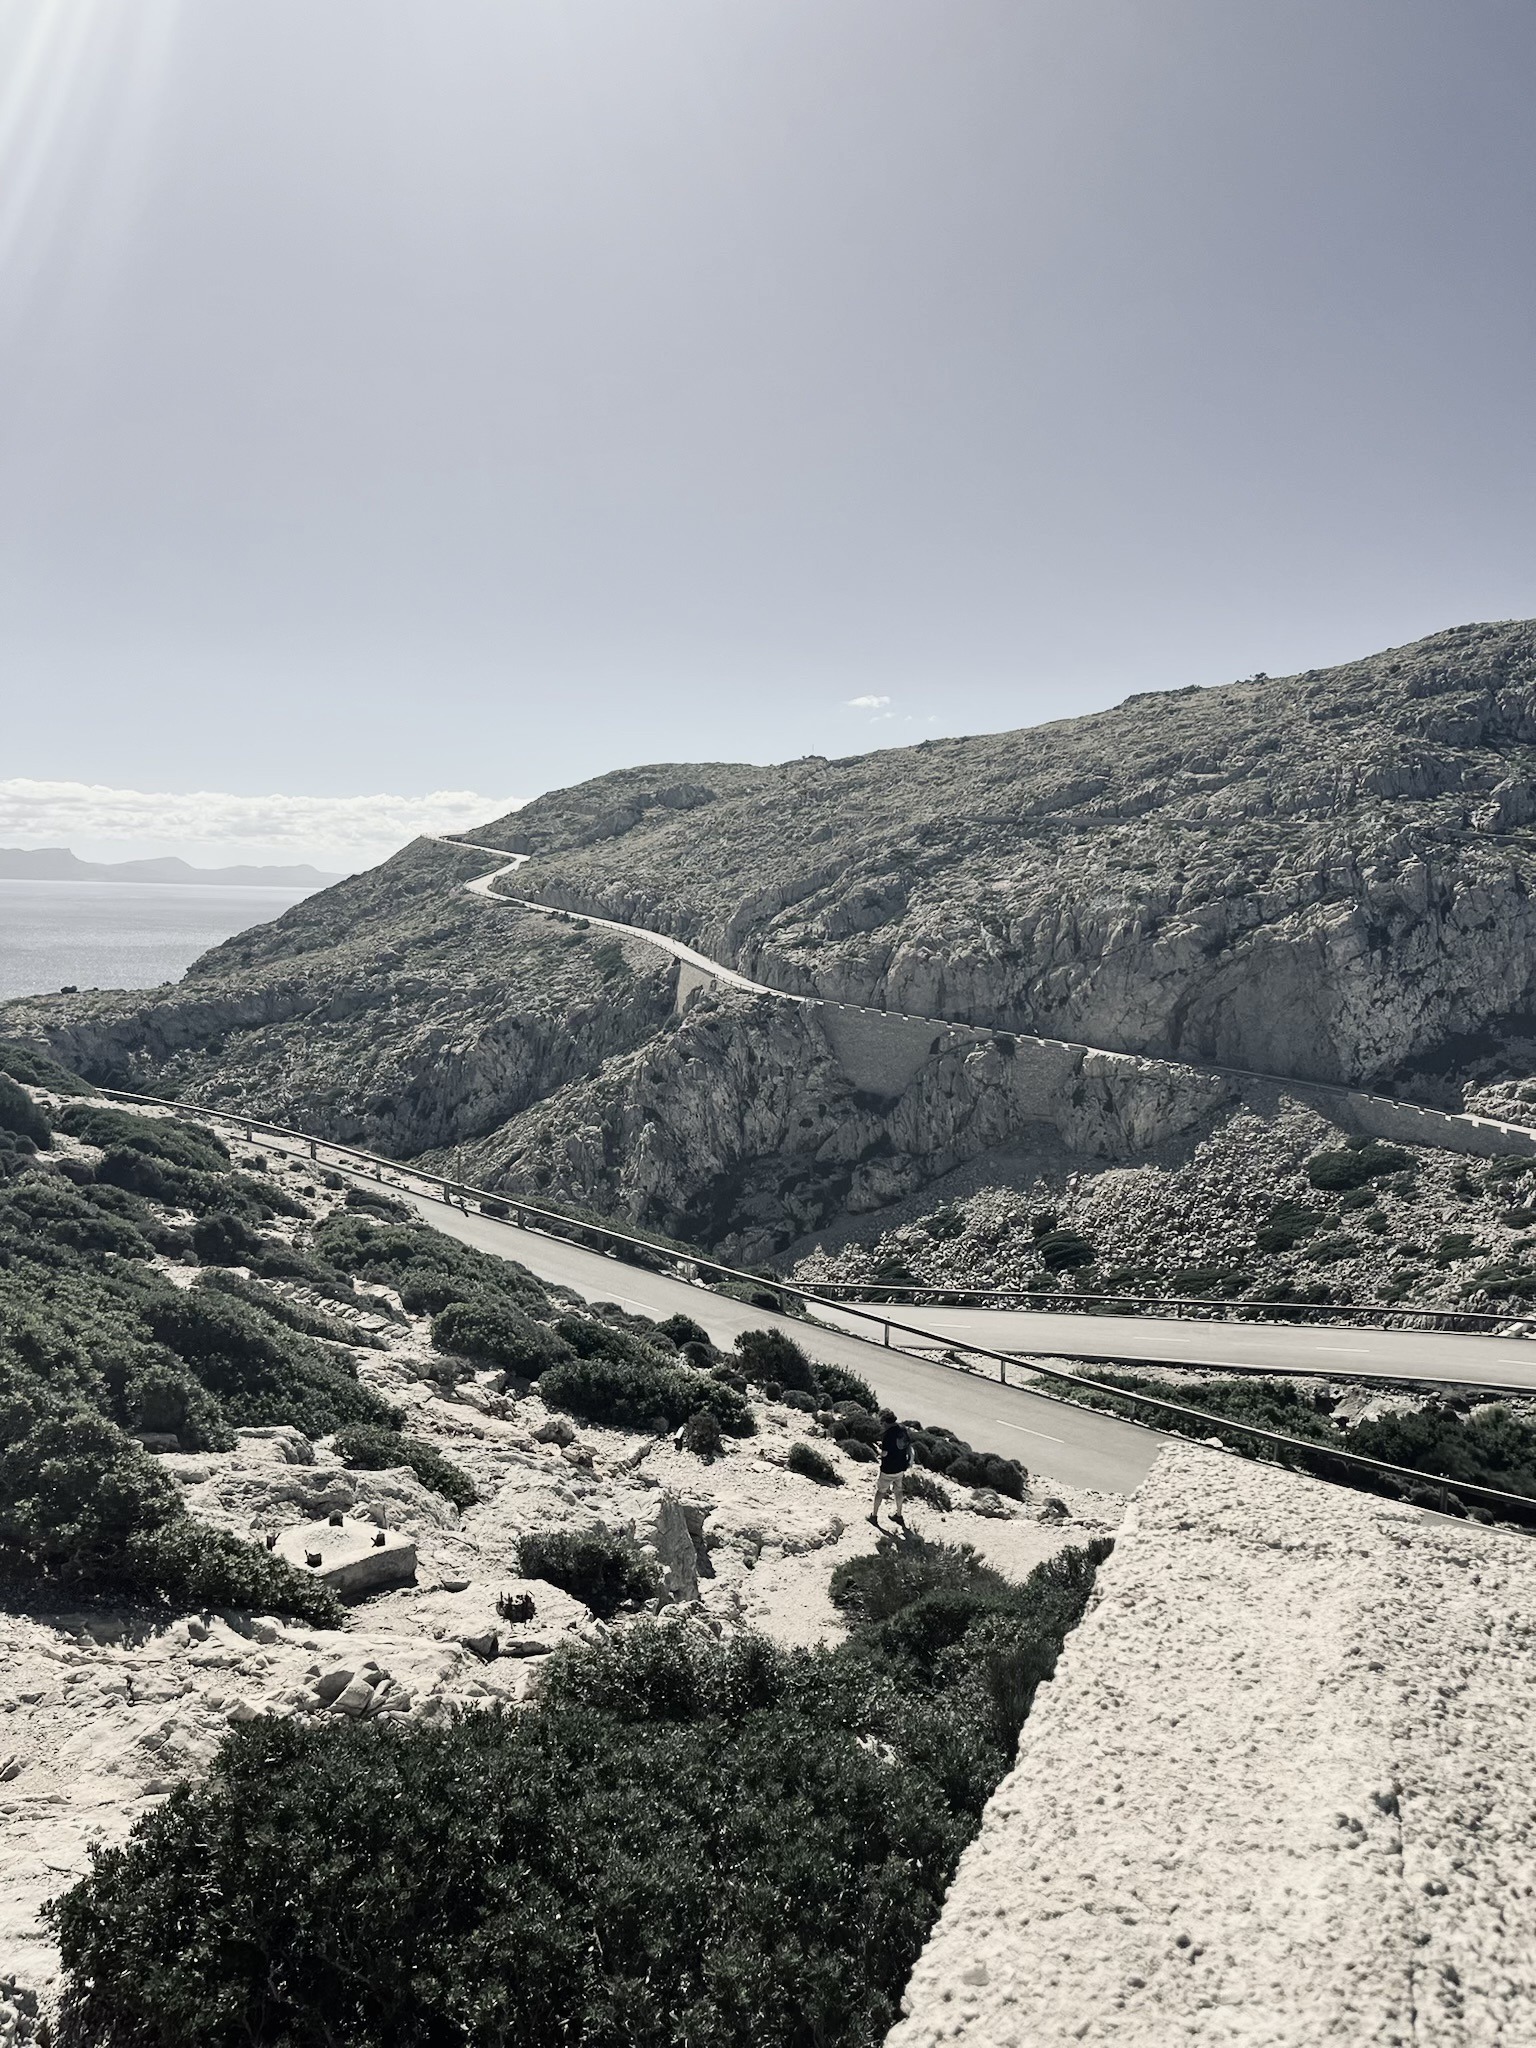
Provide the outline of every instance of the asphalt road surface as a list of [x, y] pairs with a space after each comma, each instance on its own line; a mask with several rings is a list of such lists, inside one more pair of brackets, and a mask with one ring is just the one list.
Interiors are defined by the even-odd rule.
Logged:
[[[1188, 1366], [1237, 1366], [1283, 1372], [1410, 1380], [1536, 1392], [1536, 1343], [1490, 1336], [1401, 1330], [1373, 1330], [1334, 1325], [1298, 1326], [1016, 1310], [892, 1304], [878, 1311], [958, 1349], [974, 1343], [999, 1351], [1043, 1358], [1153, 1360]], [[851, 1331], [861, 1326], [845, 1310], [817, 1309], [818, 1318]], [[921, 1342], [892, 1333], [893, 1342]]]
[[418, 1211], [423, 1221], [477, 1248], [519, 1261], [543, 1280], [568, 1287], [588, 1300], [606, 1300], [662, 1320], [679, 1311], [692, 1317], [725, 1349], [744, 1329], [780, 1327], [813, 1355], [859, 1372], [898, 1414], [948, 1427], [977, 1448], [1019, 1458], [1030, 1471], [1069, 1485], [1124, 1494], [1138, 1488], [1166, 1439], [1155, 1432], [999, 1384], [995, 1367], [973, 1374], [916, 1359], [852, 1334], [775, 1315], [671, 1277], [655, 1274], [536, 1231], [451, 1207], [397, 1184], [386, 1186]]

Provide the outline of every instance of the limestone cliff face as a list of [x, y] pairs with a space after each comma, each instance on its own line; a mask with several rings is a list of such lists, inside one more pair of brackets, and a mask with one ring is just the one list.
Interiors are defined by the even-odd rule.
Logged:
[[[1379, 1080], [1436, 1060], [1454, 1065], [1468, 1037], [1499, 1038], [1536, 1000], [1536, 626], [1468, 627], [1332, 671], [1140, 698], [1091, 719], [847, 760], [690, 770], [695, 799], [686, 814], [651, 797], [678, 769], [638, 771], [546, 798], [517, 815], [533, 859], [519, 879], [527, 893], [682, 935], [775, 987], [846, 1001], [1316, 1079]], [[595, 809], [608, 821], [601, 836], [585, 830]]]
[[899, 1096], [877, 1096], [851, 1086], [817, 1013], [759, 998], [702, 996], [692, 1002], [675, 1028], [649, 1047], [611, 1060], [592, 1078], [521, 1114], [466, 1154], [466, 1169], [489, 1184], [542, 1191], [750, 1258], [760, 1258], [840, 1215], [874, 1212], [991, 1150], [1033, 1143], [1101, 1159], [1139, 1157], [1199, 1129], [1235, 1095], [1220, 1077], [1063, 1047], [1024, 1060], [996, 1042], [943, 1049], [925, 1062]]

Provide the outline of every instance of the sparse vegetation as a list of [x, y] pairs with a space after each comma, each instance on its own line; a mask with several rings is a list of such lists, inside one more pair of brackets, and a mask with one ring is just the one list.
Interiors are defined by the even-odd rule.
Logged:
[[[986, 1799], [1013, 1757], [1020, 1720], [1084, 1607], [1106, 1544], [1058, 1557], [1017, 1588], [961, 1568], [907, 1574], [840, 1651], [785, 1654], [757, 1637], [718, 1646], [695, 1632], [644, 1624], [598, 1648], [563, 1651], [548, 1661], [536, 1705], [405, 1730], [260, 1719], [230, 1735], [207, 1778], [141, 1820], [126, 1847], [94, 1852], [92, 1872], [53, 1909], [66, 1970], [63, 2040], [103, 2048], [172, 2041], [222, 2048], [279, 2039], [291, 2048], [426, 2048], [475, 2024], [486, 2039], [668, 2048], [686, 2035], [691, 2048], [763, 2048], [774, 2042], [876, 2048], [896, 2019], [901, 1991]], [[552, 1578], [553, 1550], [535, 1547], [524, 1574]], [[338, 1969], [337, 1956], [366, 1956], [366, 1969]]]

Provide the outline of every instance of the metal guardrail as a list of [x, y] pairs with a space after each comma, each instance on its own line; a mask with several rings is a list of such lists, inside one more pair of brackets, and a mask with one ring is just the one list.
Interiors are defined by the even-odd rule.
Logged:
[[[733, 1281], [843, 1312], [884, 1326], [884, 1349], [890, 1347], [892, 1329], [932, 1344], [934, 1333], [849, 1304], [833, 1302], [810, 1290], [736, 1269], [702, 1255], [666, 1247], [609, 1226], [575, 1219], [512, 1195], [482, 1189], [424, 1169], [243, 1113], [184, 1103], [114, 1088], [98, 1087], [101, 1096], [145, 1105], [183, 1117], [234, 1126], [254, 1142], [257, 1131], [297, 1141], [317, 1167], [325, 1165], [322, 1150], [338, 1163], [348, 1159], [362, 1161], [361, 1176], [383, 1183], [386, 1174], [407, 1176], [441, 1190], [440, 1199], [467, 1208], [469, 1201], [536, 1219], [547, 1235], [568, 1238], [586, 1235], [646, 1256], [634, 1263], [649, 1265], [656, 1260], [704, 1269]], [[999, 1383], [1006, 1386], [1009, 1364], [1123, 1403], [1198, 1422], [1220, 1431], [1283, 1447], [1309, 1460], [1340, 1464], [1438, 1491], [1443, 1511], [1452, 1493], [1514, 1509], [1524, 1519], [1536, 1522], [1536, 1499], [1373, 1458], [1230, 1419], [1179, 1402], [1126, 1391], [1074, 1372], [979, 1345], [965, 1344], [965, 1353], [999, 1365]], [[1128, 1416], [1114, 1416], [1132, 1427], [1152, 1428]], [[1132, 1358], [1105, 1362], [1144, 1365], [1152, 1361]], [[1063, 1400], [1069, 1398], [1030, 1389], [1039, 1398]], [[961, 1361], [953, 1361], [954, 1369], [971, 1372]]]
[[1093, 1293], [1021, 1288], [966, 1288], [873, 1281], [841, 1282], [817, 1282], [817, 1293], [844, 1302], [859, 1300], [877, 1303], [888, 1298], [899, 1298], [911, 1306], [1040, 1304], [1046, 1311], [1068, 1313], [1106, 1304], [1152, 1310], [1194, 1310], [1210, 1321], [1239, 1321], [1265, 1314], [1287, 1319], [1304, 1315], [1352, 1319], [1364, 1316], [1425, 1319], [1496, 1326], [1532, 1320], [1528, 1315], [1511, 1312], [1470, 1311], [1420, 1304], [1317, 1302], [1232, 1298], [1153, 1296], [1106, 1292]]

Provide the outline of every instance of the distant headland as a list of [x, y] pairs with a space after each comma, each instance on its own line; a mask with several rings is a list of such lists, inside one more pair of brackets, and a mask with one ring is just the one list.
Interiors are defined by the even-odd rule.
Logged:
[[0, 847], [0, 880], [86, 881], [129, 884], [197, 884], [228, 887], [256, 887], [320, 889], [344, 878], [340, 875], [321, 871], [308, 864], [280, 865], [239, 865], [216, 868], [197, 868], [175, 856], [112, 862], [83, 861], [66, 848], [21, 849]]

